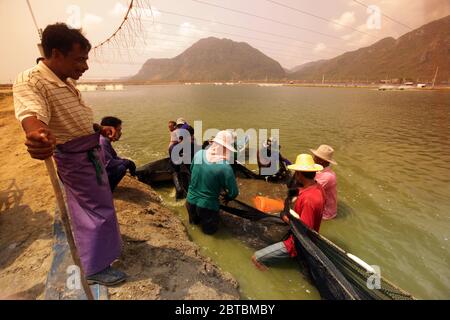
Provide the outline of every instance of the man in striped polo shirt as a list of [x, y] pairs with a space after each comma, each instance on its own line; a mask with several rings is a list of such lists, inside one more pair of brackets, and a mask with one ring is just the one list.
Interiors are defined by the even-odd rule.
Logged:
[[43, 32], [42, 45], [45, 57], [34, 67], [20, 74], [15, 81], [13, 89], [16, 118], [20, 121], [26, 135], [26, 145], [32, 158], [43, 160], [53, 155], [57, 166], [59, 176], [64, 185], [75, 240], [81, 262], [89, 283], [99, 283], [107, 285], [113, 285], [125, 280], [126, 274], [111, 267], [112, 262], [118, 258], [121, 252], [122, 242], [110, 188], [102, 154], [99, 150], [99, 135], [112, 137], [115, 133], [114, 128], [93, 124], [93, 111], [83, 100], [74, 83], [88, 68], [87, 61], [91, 45], [79, 30], [73, 29], [61, 23], [48, 26]]

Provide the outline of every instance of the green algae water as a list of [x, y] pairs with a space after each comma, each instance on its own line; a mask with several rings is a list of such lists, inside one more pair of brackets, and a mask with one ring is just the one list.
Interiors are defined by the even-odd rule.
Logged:
[[[278, 87], [260, 87], [251, 85], [221, 86], [206, 85], [194, 86], [169, 86], [128, 86], [125, 91], [101, 91], [84, 93], [84, 99], [94, 108], [96, 120], [107, 115], [119, 116], [124, 122], [122, 140], [115, 145], [119, 153], [134, 160], [140, 165], [166, 156], [169, 139], [167, 121], [182, 117], [189, 121], [202, 120], [204, 128], [280, 129], [280, 142], [283, 155], [293, 161], [298, 153], [305, 153], [323, 143], [332, 145], [336, 151], [335, 157], [340, 165], [334, 167], [338, 177], [338, 216], [335, 220], [322, 222], [321, 233], [347, 251], [353, 253], [372, 265], [379, 265], [383, 276], [420, 299], [450, 299], [450, 255], [449, 248], [450, 224], [450, 92], [428, 91], [380, 91], [365, 89]], [[230, 272], [239, 281], [242, 299], [320, 299], [318, 292], [291, 260], [264, 273], [254, 268], [250, 260], [253, 250], [223, 229], [214, 237], [204, 235], [195, 227], [189, 226], [183, 202], [175, 202], [173, 189], [166, 187], [159, 190], [168, 206], [176, 212], [187, 226], [191, 237], [202, 249], [202, 253], [212, 258], [222, 269]]]

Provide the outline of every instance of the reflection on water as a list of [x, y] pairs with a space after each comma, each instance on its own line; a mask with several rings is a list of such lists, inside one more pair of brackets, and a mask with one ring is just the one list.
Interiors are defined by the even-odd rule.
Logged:
[[[321, 233], [348, 251], [381, 268], [382, 275], [419, 298], [450, 298], [449, 242], [450, 218], [450, 115], [450, 92], [382, 92], [365, 89], [311, 88], [236, 86], [230, 87], [208, 86], [134, 86], [122, 92], [94, 92], [84, 94], [85, 100], [94, 106], [97, 120], [106, 115], [115, 115], [124, 120], [123, 140], [116, 145], [119, 152], [141, 164], [166, 156], [168, 142], [167, 121], [182, 117], [190, 121], [202, 119], [205, 128], [279, 128], [283, 155], [293, 161], [298, 153], [303, 153], [324, 143], [334, 146], [339, 165], [334, 167], [338, 178], [338, 219], [322, 222]], [[255, 271], [249, 261], [252, 251], [225, 233], [218, 237], [207, 237], [189, 227], [193, 239], [202, 246], [204, 251], [225, 269], [231, 272], [241, 283], [243, 296], [253, 298], [318, 298], [317, 294], [292, 264], [273, 269], [265, 275]], [[179, 207], [178, 213], [185, 219], [184, 208]]]

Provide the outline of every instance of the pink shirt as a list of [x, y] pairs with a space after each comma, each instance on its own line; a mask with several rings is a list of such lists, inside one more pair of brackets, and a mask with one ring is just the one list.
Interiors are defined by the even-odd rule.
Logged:
[[325, 205], [323, 215], [323, 219], [327, 220], [335, 218], [337, 214], [337, 183], [336, 174], [332, 171], [331, 167], [326, 167], [325, 169], [317, 173], [315, 180], [321, 185], [325, 192]]
[[176, 129], [170, 132], [170, 136], [169, 149], [174, 143], [175, 145], [178, 141], [178, 139], [177, 130]]

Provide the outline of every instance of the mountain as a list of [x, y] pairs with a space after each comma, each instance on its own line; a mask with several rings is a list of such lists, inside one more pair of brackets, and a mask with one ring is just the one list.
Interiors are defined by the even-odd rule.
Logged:
[[289, 70], [283, 69], [279, 63], [246, 43], [211, 37], [200, 40], [176, 57], [169, 59], [148, 59], [137, 74], [128, 79], [138, 81], [243, 81], [251, 80], [262, 81], [276, 81], [285, 79], [310, 81], [317, 80], [321, 81], [324, 75], [327, 81], [342, 81], [363, 80], [378, 81], [384, 79], [408, 79], [413, 81], [428, 82], [432, 80], [437, 67], [439, 67], [437, 83], [450, 81], [450, 15], [441, 19], [431, 22], [396, 39], [390, 37], [382, 39], [370, 46], [346, 53], [331, 59], [315, 61], [301, 65]]
[[423, 81], [432, 81], [437, 65], [439, 68], [437, 82], [448, 81], [450, 77], [450, 15], [441, 19], [431, 22], [396, 39], [390, 37], [383, 39], [368, 47], [345, 53], [330, 60], [320, 61], [301, 66], [295, 72], [288, 75], [289, 79], [302, 80], [321, 80], [324, 74], [326, 80], [364, 80], [368, 79], [374, 81], [389, 78], [389, 79], [400, 78]]
[[298, 72], [306, 68], [312, 67], [313, 66], [317, 64], [319, 64], [327, 60], [323, 59], [321, 60], [315, 61], [302, 64], [303, 65], [299, 65], [288, 70], [286, 70], [286, 73], [293, 73]]
[[207, 81], [270, 80], [280, 80], [286, 77], [285, 71], [278, 62], [265, 55], [258, 50], [243, 42], [237, 42], [227, 39], [221, 39], [210, 37], [198, 41], [189, 48], [179, 55], [171, 59], [151, 59], [147, 60], [138, 73], [129, 80], [138, 81], [154, 80], [163, 81]]

